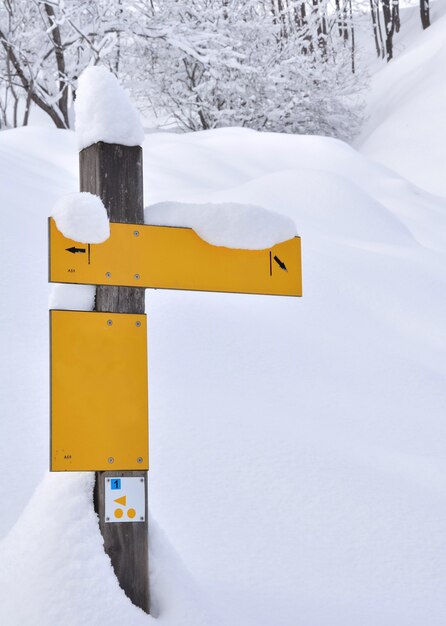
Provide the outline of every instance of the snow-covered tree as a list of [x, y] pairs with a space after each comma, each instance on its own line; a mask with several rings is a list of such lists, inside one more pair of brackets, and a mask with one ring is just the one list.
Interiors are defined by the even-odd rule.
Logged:
[[[370, 12], [377, 55], [379, 57], [386, 58], [388, 62], [392, 60], [393, 56], [393, 40], [394, 34], [399, 32], [401, 27], [400, 10], [400, 4], [399, 0], [369, 0], [370, 8]], [[424, 30], [430, 26], [430, 5], [429, 0], [419, 0], [421, 24]], [[381, 25], [381, 12], [383, 19], [383, 28]]]
[[0, 43], [3, 53], [0, 57], [3, 99], [8, 96], [15, 98], [22, 91], [26, 104], [24, 121], [26, 121], [31, 102], [48, 114], [58, 128], [64, 128], [70, 125], [69, 107], [79, 74], [87, 65], [102, 62], [116, 65], [119, 52], [117, 41], [119, 37], [120, 1], [96, 0], [0, 0]]
[[345, 45], [348, 37], [338, 37], [335, 15], [329, 15], [326, 0], [308, 2], [285, 0], [160, 0], [155, 4], [148, 0], [137, 3], [143, 18], [159, 26], [159, 37], [138, 38], [138, 53], [148, 61], [139, 67], [139, 100], [144, 107], [144, 97], [147, 103], [169, 113], [182, 128], [195, 130], [235, 125], [267, 130], [300, 133], [316, 133], [350, 138], [357, 128], [360, 120], [358, 94], [362, 85], [359, 77], [352, 74], [351, 48]]
[[0, 110], [5, 121], [12, 110], [12, 125], [18, 125], [18, 103], [24, 103], [22, 123], [26, 124], [31, 102], [49, 115], [58, 128], [70, 126], [70, 105], [75, 96], [77, 77], [88, 64], [105, 63], [126, 82], [142, 107], [168, 114], [181, 128], [193, 130], [235, 125], [279, 131], [320, 133], [348, 138], [353, 134], [359, 119], [355, 104], [360, 82], [351, 72], [354, 67], [354, 44], [350, 18], [346, 9], [350, 0], [334, 0], [339, 13], [330, 9], [330, 0], [0, 0]]

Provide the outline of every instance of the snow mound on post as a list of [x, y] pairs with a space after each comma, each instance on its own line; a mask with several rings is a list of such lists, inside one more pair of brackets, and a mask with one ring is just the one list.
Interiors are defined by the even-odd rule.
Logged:
[[174, 202], [161, 202], [145, 208], [145, 223], [152, 225], [174, 226], [188, 227], [193, 229], [199, 237], [213, 245], [241, 249], [265, 249], [292, 238], [296, 235], [296, 228], [294, 223], [290, 218], [258, 206], [234, 203], [219, 203], [193, 204]]
[[93, 502], [94, 473], [90, 472], [56, 473], [45, 474], [21, 515], [7, 536], [0, 541], [0, 584], [2, 591], [0, 606], [0, 623], [5, 626], [52, 626], [59, 624], [70, 626], [154, 626], [161, 624], [165, 626], [218, 626], [221, 622], [206, 605], [198, 588], [167, 537], [154, 520], [150, 518], [151, 617], [131, 603], [120, 587], [109, 558], [105, 553]]
[[1, 568], [0, 583], [5, 594], [0, 605], [0, 622], [6, 626], [69, 624], [73, 625], [87, 624], [96, 626], [128, 624], [139, 626], [151, 624], [151, 620], [128, 601], [115, 576], [109, 559], [104, 551], [97, 518], [93, 508], [93, 496], [94, 474], [87, 472], [79, 473], [46, 474], [17, 522], [9, 534], [0, 544], [1, 563], [10, 563], [11, 569]]
[[64, 236], [78, 242], [85, 243], [101, 243], [108, 239], [110, 232], [109, 221], [106, 210], [100, 198], [97, 196], [88, 192], [75, 192], [61, 197], [54, 206], [52, 214], [58, 229]]
[[76, 132], [79, 151], [99, 141], [129, 146], [141, 146], [144, 140], [144, 132], [137, 109], [115, 76], [105, 67], [95, 66], [86, 68], [79, 78], [75, 104]]

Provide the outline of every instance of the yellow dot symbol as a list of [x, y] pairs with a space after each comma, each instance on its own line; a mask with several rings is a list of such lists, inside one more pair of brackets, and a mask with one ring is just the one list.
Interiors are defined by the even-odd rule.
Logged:
[[114, 516], [117, 518], [121, 518], [123, 515], [123, 510], [119, 508], [117, 508], [114, 512]]
[[128, 517], [132, 519], [136, 516], [136, 510], [132, 508], [130, 508], [127, 512]]

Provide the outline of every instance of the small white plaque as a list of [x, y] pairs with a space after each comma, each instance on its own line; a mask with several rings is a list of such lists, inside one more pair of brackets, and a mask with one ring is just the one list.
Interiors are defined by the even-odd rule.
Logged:
[[126, 477], [114, 476], [105, 478], [105, 523], [145, 522], [145, 478], [141, 477]]

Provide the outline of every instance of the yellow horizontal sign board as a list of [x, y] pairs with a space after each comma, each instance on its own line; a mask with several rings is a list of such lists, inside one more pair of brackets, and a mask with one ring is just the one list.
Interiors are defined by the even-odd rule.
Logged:
[[146, 316], [142, 314], [125, 314], [52, 310], [50, 316], [51, 370], [51, 471], [148, 470], [148, 423], [147, 336]]
[[102, 244], [82, 244], [64, 237], [57, 228], [54, 220], [50, 217], [49, 282], [124, 286], [154, 288], [297, 296], [302, 296], [301, 257], [300, 237], [296, 237], [265, 250], [249, 250], [233, 249], [211, 245], [204, 241], [191, 228], [110, 223], [110, 238]]

